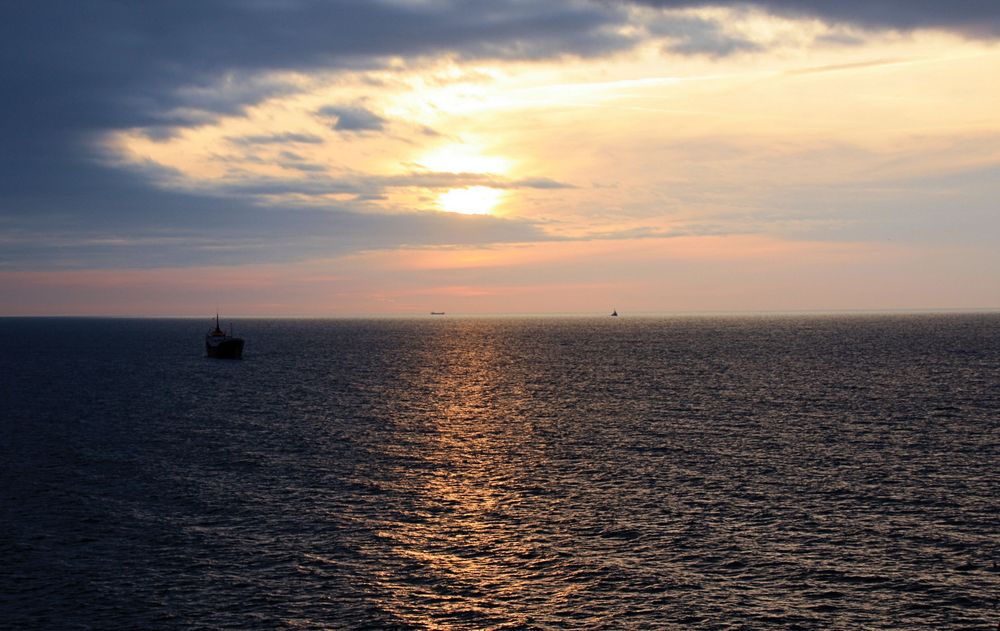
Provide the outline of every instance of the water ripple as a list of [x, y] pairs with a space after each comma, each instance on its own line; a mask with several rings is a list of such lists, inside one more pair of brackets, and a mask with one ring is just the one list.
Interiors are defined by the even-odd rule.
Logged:
[[[201, 358], [191, 321], [9, 319], [1, 322], [0, 459], [0, 624], [10, 628], [305, 629], [558, 629], [763, 628], [993, 629], [997, 623], [1000, 457], [1000, 316], [962, 316], [521, 320], [247, 321], [241, 327], [248, 340], [245, 362], [221, 362]], [[32, 344], [44, 332], [48, 346]]]

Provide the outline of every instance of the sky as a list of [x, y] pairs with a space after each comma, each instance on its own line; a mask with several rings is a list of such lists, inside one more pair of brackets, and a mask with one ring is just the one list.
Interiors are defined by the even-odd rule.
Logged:
[[757, 2], [626, 0], [174, 0], [162, 3], [40, 0], [3, 3], [0, 38], [0, 315], [51, 315], [280, 316], [420, 315], [430, 313], [641, 313], [935, 309], [1000, 309], [1000, 6], [995, 0], [770, 0]]

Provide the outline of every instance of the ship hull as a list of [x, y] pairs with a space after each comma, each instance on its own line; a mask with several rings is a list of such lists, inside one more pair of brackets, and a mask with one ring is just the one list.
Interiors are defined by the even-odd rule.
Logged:
[[219, 341], [206, 340], [206, 353], [208, 357], [224, 359], [241, 359], [243, 354], [244, 340], [239, 338], [231, 338]]

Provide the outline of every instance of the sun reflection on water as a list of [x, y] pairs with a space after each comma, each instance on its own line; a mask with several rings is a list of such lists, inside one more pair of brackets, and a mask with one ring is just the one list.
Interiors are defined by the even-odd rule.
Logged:
[[[421, 628], [439, 628], [442, 615], [458, 620], [470, 615], [479, 620], [496, 616], [497, 622], [518, 622], [520, 613], [498, 609], [497, 603], [519, 601], [528, 588], [512, 579], [511, 560], [528, 558], [535, 554], [533, 542], [524, 539], [504, 516], [524, 500], [520, 491], [521, 468], [509, 452], [532, 442], [518, 418], [519, 403], [500, 375], [503, 361], [494, 340], [459, 334], [443, 329], [427, 344], [425, 367], [412, 377], [432, 403], [419, 420], [428, 424], [419, 448], [420, 467], [398, 472], [401, 477], [413, 483], [415, 475], [420, 481], [411, 491], [419, 496], [414, 505], [422, 507], [419, 513], [409, 516], [407, 528], [399, 528], [399, 522], [386, 522], [386, 529], [378, 534], [393, 544], [395, 554], [412, 562], [411, 569], [420, 574], [418, 581], [402, 580], [398, 573], [386, 573], [382, 590], [393, 597], [385, 605], [396, 618]], [[411, 604], [416, 597], [437, 600], [439, 609], [433, 618]]]

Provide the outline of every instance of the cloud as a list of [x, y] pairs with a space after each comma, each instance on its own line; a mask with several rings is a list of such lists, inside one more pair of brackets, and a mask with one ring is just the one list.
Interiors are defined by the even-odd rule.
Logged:
[[[177, 0], [167, 3], [123, 3], [110, 0], [93, 0], [84, 7], [58, 0], [43, 0], [6, 7], [0, 30], [0, 75], [5, 89], [1, 109], [32, 125], [55, 120], [65, 129], [114, 129], [172, 124], [196, 124], [202, 116], [231, 112], [294, 88], [280, 73], [380, 66], [388, 58], [449, 54], [467, 57], [537, 58], [563, 54], [595, 55], [629, 46], [633, 41], [616, 30], [626, 17], [620, 8], [581, 3], [461, 2], [407, 3], [299, 0], [280, 3], [221, 0]], [[0, 122], [7, 134], [25, 126]]]
[[557, 189], [571, 189], [578, 188], [574, 185], [558, 181], [548, 178], [526, 178], [513, 181], [508, 188], [521, 188], [544, 189], [554, 190]]
[[420, 187], [436, 189], [478, 186], [506, 189], [567, 189], [576, 188], [572, 185], [547, 178], [526, 178], [513, 180], [495, 175], [476, 173], [457, 173], [421, 172], [392, 176], [373, 176], [365, 179], [386, 187]]
[[674, 53], [685, 55], [705, 55], [713, 57], [721, 57], [742, 52], [751, 52], [761, 49], [760, 45], [740, 36], [727, 33], [719, 22], [692, 16], [672, 16], [667, 19], [654, 20], [648, 27], [651, 34], [668, 38], [667, 49]]
[[[432, 2], [329, 0], [242, 1], [232, 0], [179, 0], [152, 2], [38, 0], [30, 3], [6, 3], [0, 27], [0, 142], [0, 265], [7, 267], [82, 267], [96, 263], [118, 265], [197, 261], [201, 263], [296, 257], [328, 248], [341, 251], [409, 242], [440, 244], [546, 238], [530, 223], [485, 219], [473, 225], [453, 216], [381, 216], [357, 211], [363, 201], [381, 199], [387, 189], [405, 187], [436, 189], [479, 185], [506, 188], [560, 189], [571, 185], [543, 178], [512, 180], [476, 174], [411, 173], [392, 177], [360, 176], [339, 180], [319, 176], [327, 167], [285, 155], [280, 165], [306, 175], [297, 180], [265, 180], [204, 191], [164, 190], [162, 183], [178, 176], [149, 166], [126, 169], [108, 163], [99, 143], [112, 132], [135, 129], [159, 140], [237, 114], [272, 97], [296, 93], [310, 74], [405, 65], [424, 58], [532, 60], [603, 55], [632, 48], [646, 32], [630, 22], [636, 14], [622, 1], [436, 0]], [[803, 15], [872, 28], [942, 28], [977, 37], [1000, 37], [1000, 6], [995, 2], [821, 1], [761, 0], [755, 5], [782, 15]], [[701, 18], [659, 21], [651, 27], [676, 53], [720, 56], [754, 49], [754, 43], [726, 32], [725, 26]], [[332, 106], [335, 131], [378, 132], [390, 124], [382, 115], [359, 106]], [[327, 205], [321, 210], [255, 204], [254, 195], [322, 196], [341, 193], [355, 196], [355, 205]], [[324, 137], [293, 131], [228, 138], [236, 146], [322, 144]], [[744, 2], [633, 0], [633, 4], [665, 8], [746, 6]]]
[[[0, 239], [0, 270], [115, 268], [212, 265], [295, 261], [372, 249], [412, 246], [465, 244], [469, 245], [546, 240], [546, 236], [530, 222], [489, 217], [470, 217], [446, 213], [377, 214], [354, 212], [345, 207], [328, 205], [323, 209], [261, 207], [239, 199], [165, 193], [160, 196], [143, 195], [146, 204], [153, 204], [161, 212], [155, 217], [120, 222], [98, 217], [97, 221], [85, 221], [81, 216], [56, 225], [37, 217], [19, 223], [17, 231], [7, 230]], [[129, 200], [122, 201], [124, 208], [132, 205]]]
[[801, 68], [787, 71], [786, 74], [793, 75], [820, 74], [834, 72], [838, 72], [868, 68], [873, 68], [887, 66], [902, 63], [907, 63], [905, 59], [891, 59], [880, 59], [858, 62]]
[[266, 145], [313, 144], [321, 144], [324, 142], [322, 138], [312, 134], [287, 132], [285, 133], [275, 134], [253, 135], [229, 138], [228, 141], [234, 144], [245, 146]]
[[931, 28], [951, 30], [970, 37], [983, 38], [1000, 38], [1000, 4], [994, 0], [955, 0], [948, 2], [901, 0], [810, 0], [742, 0], [630, 0], [635, 4], [671, 9], [726, 6], [741, 8], [751, 4], [773, 13], [795, 17], [817, 17], [830, 22], [856, 25], [869, 28], [904, 30]]
[[323, 164], [307, 162], [300, 159], [293, 160], [283, 160], [276, 163], [283, 168], [294, 170], [306, 173], [324, 173], [328, 171], [328, 166]]
[[[470, 173], [420, 172], [395, 175], [364, 175], [311, 177], [306, 179], [269, 177], [241, 178], [236, 181], [214, 186], [213, 190], [221, 194], [254, 197], [278, 197], [282, 196], [315, 197], [349, 194], [379, 200], [387, 189], [414, 188], [441, 190], [479, 186], [501, 189], [538, 189], [542, 190], [573, 189], [574, 185], [546, 178], [510, 179], [490, 174]], [[301, 158], [289, 157], [280, 163], [288, 168], [299, 168]], [[303, 171], [327, 170], [324, 166], [322, 169], [302, 168]]]
[[387, 121], [382, 117], [369, 110], [359, 106], [331, 106], [322, 107], [317, 113], [324, 118], [334, 119], [331, 127], [337, 131], [355, 132], [382, 131]]
[[[111, 132], [136, 129], [152, 139], [165, 139], [229, 115], [237, 115], [269, 98], [302, 89], [302, 77], [311, 73], [373, 68], [424, 57], [535, 59], [564, 55], [593, 56], [630, 47], [636, 39], [620, 30], [629, 13], [621, 6], [581, 2], [538, 3], [515, 1], [358, 2], [351, 0], [288, 0], [279, 3], [226, 0], [179, 0], [144, 3], [92, 0], [84, 4], [59, 0], [6, 5], [0, 27], [0, 233], [2, 266], [83, 266], [96, 261], [125, 264], [129, 261], [228, 260], [285, 255], [280, 247], [247, 245], [270, 242], [279, 224], [290, 252], [299, 251], [287, 243], [319, 234], [353, 235], [335, 242], [358, 248], [415, 238], [439, 243], [467, 239], [482, 242], [539, 235], [526, 225], [487, 221], [459, 229], [453, 219], [360, 219], [346, 210], [310, 214], [302, 209], [262, 210], [246, 197], [161, 190], [162, 175], [108, 164], [98, 143]], [[236, 145], [320, 144], [321, 137], [293, 132], [248, 136], [229, 139]], [[368, 111], [339, 109], [335, 128], [345, 131], [377, 130], [385, 121]], [[319, 172], [323, 166], [287, 159], [284, 166], [307, 173]], [[181, 246], [173, 238], [216, 241], [218, 248]], [[380, 185], [354, 187], [361, 198], [380, 195]], [[108, 245], [99, 238], [106, 235], [143, 246]]]

